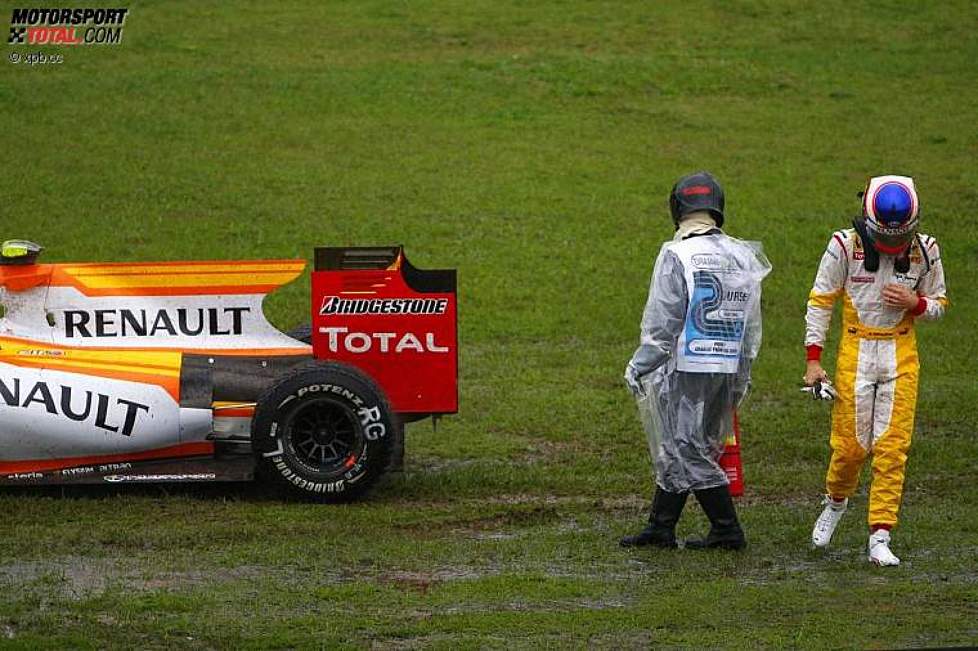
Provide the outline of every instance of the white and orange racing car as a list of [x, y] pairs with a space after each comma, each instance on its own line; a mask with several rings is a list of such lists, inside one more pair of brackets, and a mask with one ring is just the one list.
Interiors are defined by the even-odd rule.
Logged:
[[288, 493], [321, 501], [341, 501], [360, 495], [388, 469], [403, 461], [403, 423], [458, 411], [456, 276], [455, 270], [418, 270], [407, 261], [401, 247], [316, 248], [311, 324], [286, 335], [268, 323], [261, 307], [266, 294], [301, 275], [304, 260], [39, 264], [40, 247], [25, 241], [5, 242], [0, 259], [0, 485], [248, 480], [255, 476]]

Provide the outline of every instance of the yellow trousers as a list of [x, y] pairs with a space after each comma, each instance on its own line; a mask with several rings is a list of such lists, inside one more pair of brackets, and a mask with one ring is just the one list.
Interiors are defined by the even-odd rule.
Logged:
[[831, 441], [832, 453], [826, 479], [827, 494], [837, 497], [849, 497], [855, 492], [863, 464], [871, 452], [873, 458], [868, 520], [870, 525], [896, 526], [902, 496], [906, 460], [911, 441], [917, 397], [919, 365], [913, 328], [909, 328], [896, 335], [883, 335], [844, 326], [837, 363], [836, 386], [838, 397], [833, 407]]

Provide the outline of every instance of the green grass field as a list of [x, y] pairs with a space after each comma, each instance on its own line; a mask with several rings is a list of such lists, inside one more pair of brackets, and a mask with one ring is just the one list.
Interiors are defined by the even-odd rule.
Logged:
[[[6, 48], [8, 52], [64, 53], [61, 65], [0, 64], [0, 128], [6, 137], [0, 176], [0, 236], [42, 241], [47, 261], [306, 257], [315, 245], [403, 244], [417, 266], [460, 269], [461, 412], [438, 425], [409, 426], [407, 472], [386, 480], [363, 502], [334, 508], [277, 502], [251, 486], [0, 492], [0, 646], [9, 648], [514, 647], [894, 648], [978, 644], [978, 439], [975, 435], [978, 235], [978, 124], [978, 6], [969, 2], [474, 2], [132, 2], [121, 46]], [[620, 373], [634, 348], [652, 260], [672, 230], [665, 198], [676, 177], [704, 167], [726, 184], [729, 233], [763, 242], [775, 269], [765, 285], [765, 342], [742, 423], [747, 495], [739, 504], [751, 546], [742, 554], [622, 551], [616, 539], [641, 527], [652, 486], [644, 437]], [[857, 210], [856, 190], [880, 172], [913, 175], [921, 192], [924, 230], [942, 241], [952, 307], [944, 321], [918, 327], [923, 366], [917, 424], [895, 548], [904, 565], [883, 572], [865, 562], [866, 488], [857, 495], [829, 553], [813, 553], [808, 544], [828, 457], [829, 410], [800, 397], [804, 304], [823, 245]], [[268, 315], [283, 329], [308, 319], [309, 275], [268, 299]], [[704, 532], [707, 521], [691, 502], [679, 533]]]

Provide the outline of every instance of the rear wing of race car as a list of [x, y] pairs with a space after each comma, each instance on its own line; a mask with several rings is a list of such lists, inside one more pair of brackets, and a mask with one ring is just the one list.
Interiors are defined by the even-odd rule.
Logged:
[[456, 413], [458, 408], [457, 274], [455, 269], [420, 270], [408, 261], [401, 246], [387, 247], [320, 247], [315, 250], [315, 269], [312, 274], [312, 341], [314, 357], [321, 359], [341, 361], [361, 369], [377, 383], [386, 394], [394, 411], [412, 419], [432, 415]]

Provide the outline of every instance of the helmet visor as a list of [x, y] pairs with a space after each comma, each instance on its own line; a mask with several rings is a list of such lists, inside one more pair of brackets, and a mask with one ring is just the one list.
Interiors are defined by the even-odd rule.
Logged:
[[896, 228], [890, 228], [882, 227], [871, 222], [867, 222], [867, 230], [869, 235], [877, 249], [884, 253], [898, 253], [903, 251], [912, 241], [916, 233], [916, 220], [911, 224]]

